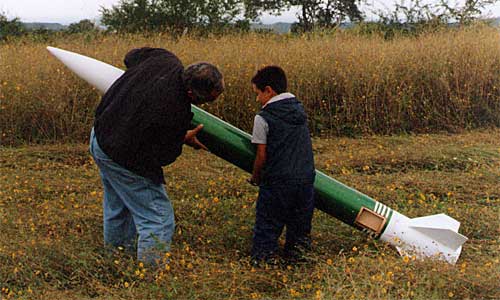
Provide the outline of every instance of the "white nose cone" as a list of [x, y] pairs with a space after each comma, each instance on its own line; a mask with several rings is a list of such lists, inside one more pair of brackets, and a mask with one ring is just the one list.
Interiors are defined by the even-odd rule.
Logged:
[[467, 237], [461, 235], [458, 231], [460, 223], [454, 219], [444, 214], [435, 215], [411, 219], [395, 211], [394, 212], [389, 224], [380, 239], [385, 241], [395, 246], [401, 255], [415, 255], [419, 258], [432, 257], [445, 260], [451, 264], [455, 264], [460, 255], [463, 243], [467, 242]]
[[105, 63], [85, 56], [68, 51], [52, 47], [47, 47], [47, 49], [51, 54], [57, 58], [78, 76], [89, 83], [103, 93], [105, 93], [110, 86], [124, 73], [124, 71], [111, 65]]

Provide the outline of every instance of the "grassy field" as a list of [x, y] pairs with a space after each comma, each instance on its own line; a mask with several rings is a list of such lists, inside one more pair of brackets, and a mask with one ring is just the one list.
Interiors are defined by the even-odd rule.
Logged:
[[[195, 38], [187, 36], [175, 40], [164, 34], [79, 36], [43, 42], [23, 39], [0, 44], [0, 79], [0, 299], [304, 299], [500, 299], [500, 129], [490, 129], [500, 125], [500, 39], [497, 29], [479, 26], [462, 29], [431, 32], [414, 37], [397, 37], [388, 41], [377, 35], [365, 36], [351, 32], [321, 33], [300, 36], [247, 34]], [[111, 253], [102, 248], [102, 189], [97, 170], [84, 144], [93, 120], [94, 109], [100, 98], [97, 92], [66, 69], [43, 48], [48, 45], [64, 48], [122, 67], [122, 58], [129, 49], [142, 46], [164, 47], [176, 53], [186, 65], [202, 59], [217, 64], [225, 75], [226, 91], [218, 101], [203, 108], [248, 131], [257, 108], [249, 81], [256, 69], [265, 64], [280, 64], [289, 74], [290, 90], [302, 100], [310, 117], [317, 168], [410, 217], [446, 213], [462, 223], [460, 232], [469, 237], [457, 265], [399, 257], [395, 250], [317, 210], [313, 223], [314, 247], [305, 264], [252, 268], [249, 261], [257, 189], [245, 183], [248, 175], [208, 153], [187, 149], [176, 163], [166, 168], [168, 193], [173, 200], [178, 225], [168, 265], [160, 270], [149, 269], [119, 250]], [[396, 136], [368, 136], [374, 134], [403, 134]]]
[[304, 36], [251, 34], [216, 36], [197, 38], [188, 36], [174, 40], [167, 34], [78, 36], [52, 39], [47, 41], [17, 40], [0, 44], [0, 76], [0, 145], [17, 145], [27, 142], [82, 142], [86, 137], [100, 96], [88, 84], [77, 78], [45, 50], [47, 44], [93, 57], [122, 68], [124, 55], [132, 48], [144, 46], [163, 47], [175, 52], [186, 65], [202, 59], [218, 65], [225, 76], [226, 90], [221, 98], [213, 105], [206, 107], [210, 112], [241, 128], [249, 130], [257, 108], [249, 81], [257, 69], [266, 64], [278, 64], [287, 71], [291, 90], [302, 100], [311, 119], [310, 128], [316, 136], [357, 136], [365, 134], [416, 133], [426, 133], [442, 131], [455, 132], [465, 129], [500, 126], [500, 36], [497, 28], [479, 26], [466, 28], [424, 33], [416, 37], [396, 37], [389, 41], [375, 34], [368, 36], [352, 32], [318, 33]]
[[249, 263], [248, 255], [250, 247], [257, 189], [244, 182], [248, 175], [210, 154], [187, 149], [178, 161], [166, 168], [168, 193], [173, 200], [178, 225], [168, 266], [159, 270], [148, 269], [120, 251], [109, 253], [102, 248], [102, 190], [97, 170], [90, 157], [85, 144], [66, 144], [0, 148], [0, 299], [314, 299], [500, 299], [500, 129], [488, 129], [452, 135], [409, 135], [386, 137], [315, 139], [314, 145], [317, 168], [411, 217], [445, 213], [461, 221], [461, 232], [469, 238], [456, 265], [399, 257], [395, 250], [381, 242], [370, 240], [361, 233], [316, 210], [313, 225], [314, 247], [306, 263], [292, 266], [253, 268]]

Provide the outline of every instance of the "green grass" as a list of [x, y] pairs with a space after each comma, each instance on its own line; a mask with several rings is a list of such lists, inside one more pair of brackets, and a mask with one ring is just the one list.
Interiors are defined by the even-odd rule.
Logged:
[[380, 137], [321, 139], [314, 140], [315, 157], [318, 169], [388, 205], [409, 217], [446, 213], [462, 223], [460, 232], [469, 237], [456, 266], [434, 261], [404, 260], [390, 247], [381, 242], [371, 240], [360, 232], [317, 210], [313, 222], [314, 247], [307, 263], [293, 266], [253, 268], [249, 265], [248, 253], [250, 249], [257, 189], [244, 182], [249, 175], [205, 152], [197, 152], [187, 148], [177, 162], [166, 168], [167, 189], [175, 207], [177, 226], [168, 269], [154, 270], [145, 268], [123, 252], [109, 253], [102, 248], [102, 188], [96, 167], [88, 154], [86, 145], [72, 144], [0, 148], [0, 299], [18, 298], [27, 299], [300, 299], [430, 299], [500, 298], [500, 189], [500, 129], [490, 129], [459, 134], [415, 135]]

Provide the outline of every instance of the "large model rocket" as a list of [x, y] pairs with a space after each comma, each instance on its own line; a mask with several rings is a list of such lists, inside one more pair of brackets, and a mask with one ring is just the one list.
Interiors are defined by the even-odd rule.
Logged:
[[[341, 183], [319, 171], [316, 171], [316, 179], [314, 184], [316, 196], [315, 200], [317, 208], [338, 219], [365, 232], [374, 238], [385, 241], [395, 246], [401, 255], [415, 255], [420, 258], [429, 257], [445, 260], [451, 264], [455, 264], [461, 252], [463, 242], [467, 241], [466, 237], [458, 233], [460, 223], [454, 219], [444, 214], [440, 214], [411, 219], [397, 212], [383, 204]], [[204, 124], [204, 128], [198, 135], [198, 139], [207, 146], [210, 152], [248, 172], [252, 172], [253, 164], [255, 157], [255, 148], [251, 143], [251, 136], [247, 133], [193, 105], [192, 110], [194, 117], [192, 121], [192, 125]], [[80, 77], [85, 80], [103, 93], [122, 75], [124, 71], [100, 61], [71, 52], [51, 47], [47, 47], [51, 54], [55, 56]]]

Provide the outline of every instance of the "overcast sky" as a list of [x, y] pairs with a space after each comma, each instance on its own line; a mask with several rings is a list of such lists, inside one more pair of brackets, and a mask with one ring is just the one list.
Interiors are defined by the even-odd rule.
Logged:
[[[99, 15], [99, 10], [101, 6], [109, 8], [114, 4], [119, 3], [119, 0], [0, 0], [0, 12], [2, 12], [11, 18], [18, 17], [24, 22], [55, 22], [67, 24], [84, 19], [96, 19]], [[283, 13], [280, 17], [265, 16], [260, 20], [265, 23], [271, 23], [280, 21], [287, 22], [291, 22], [295, 21], [295, 11]], [[368, 0], [369, 2], [381, 7], [385, 6], [390, 7], [394, 0]], [[486, 13], [493, 16], [500, 17], [500, 3], [490, 7]], [[460, 0], [452, 0], [451, 3], [453, 3]]]

